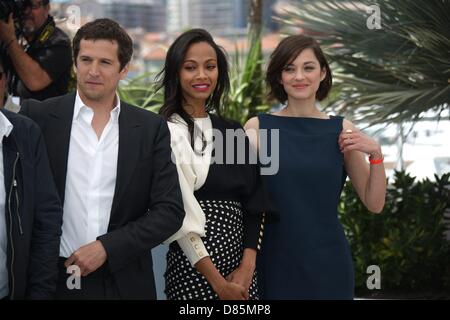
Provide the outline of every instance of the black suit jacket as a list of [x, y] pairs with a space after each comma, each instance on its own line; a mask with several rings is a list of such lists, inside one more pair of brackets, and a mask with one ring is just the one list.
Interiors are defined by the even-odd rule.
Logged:
[[43, 137], [39, 128], [34, 122], [23, 116], [1, 109], [0, 112], [4, 114], [14, 127], [8, 137], [3, 137], [1, 152], [3, 156], [3, 169], [1, 181], [5, 185], [4, 212], [8, 238], [7, 255], [7, 262], [9, 293], [9, 299], [53, 299], [57, 283], [58, 271], [57, 263], [59, 252], [63, 210], [55, 187], [48, 160]]
[[[115, 190], [108, 229], [108, 233], [99, 237], [107, 253], [107, 265], [117, 284], [121, 297], [125, 299], [156, 299], [156, 294], [150, 250], [168, 238], [181, 227], [185, 215], [176, 167], [171, 161], [170, 134], [166, 123], [162, 117], [145, 110], [121, 102], [121, 109], [119, 117], [119, 138], [117, 176]], [[22, 105], [21, 113], [31, 118], [41, 127], [46, 142], [50, 163], [58, 191], [63, 204], [64, 200], [69, 146], [76, 93], [72, 93], [41, 102], [34, 100], [25, 101]]]

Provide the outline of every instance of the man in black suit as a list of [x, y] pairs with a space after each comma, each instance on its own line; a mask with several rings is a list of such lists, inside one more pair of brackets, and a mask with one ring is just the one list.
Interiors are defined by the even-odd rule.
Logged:
[[[55, 182], [64, 206], [63, 225], [60, 250], [60, 270], [57, 292], [57, 299], [155, 299], [156, 295], [150, 250], [168, 238], [181, 227], [184, 216], [184, 212], [176, 168], [171, 159], [170, 138], [167, 124], [158, 116], [145, 110], [128, 105], [119, 99], [116, 92], [119, 81], [126, 77], [132, 54], [132, 40], [118, 24], [108, 19], [98, 19], [81, 27], [73, 39], [73, 50], [77, 75], [77, 92], [40, 102], [32, 100], [23, 103], [21, 112], [36, 121], [43, 131]], [[79, 284], [65, 269], [72, 265], [69, 271], [74, 269], [82, 275]]]

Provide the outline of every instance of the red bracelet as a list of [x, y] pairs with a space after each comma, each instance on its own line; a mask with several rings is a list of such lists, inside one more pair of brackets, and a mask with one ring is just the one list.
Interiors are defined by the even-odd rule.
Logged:
[[371, 159], [371, 157], [369, 157], [369, 160], [370, 164], [379, 164], [383, 162], [384, 160], [384, 156], [380, 157], [382, 158], [376, 159]]

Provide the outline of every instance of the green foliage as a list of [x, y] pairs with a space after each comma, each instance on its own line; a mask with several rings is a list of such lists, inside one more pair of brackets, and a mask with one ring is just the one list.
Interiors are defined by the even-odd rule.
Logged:
[[68, 86], [68, 92], [72, 92], [77, 90], [77, 76], [73, 68], [71, 70]]
[[243, 124], [250, 118], [261, 112], [267, 112], [270, 108], [264, 95], [264, 76], [262, 70], [263, 59], [261, 52], [261, 40], [257, 39], [251, 46], [249, 51], [246, 56], [242, 57], [242, 53], [236, 49], [230, 74], [230, 80], [231, 84], [229, 100], [225, 109], [224, 116], [228, 118], [233, 119]]
[[[287, 10], [281, 19], [287, 27], [300, 27], [320, 41], [327, 55], [334, 64], [335, 89], [338, 93], [330, 103], [330, 107], [342, 114], [346, 113], [353, 116], [354, 120], [363, 119], [372, 123], [417, 120], [425, 111], [432, 110], [439, 113], [449, 108], [450, 94], [450, 20], [450, 0], [429, 0], [380, 0], [375, 2], [370, 0], [351, 1], [345, 0], [315, 0], [303, 1]], [[379, 9], [381, 29], [369, 29], [367, 24], [374, 12], [367, 9], [375, 4]]]
[[130, 80], [125, 81], [125, 84], [121, 85], [118, 91], [120, 99], [132, 105], [147, 109], [148, 110], [153, 112], [157, 112], [162, 105], [163, 101], [163, 95], [162, 91], [156, 93], [154, 79], [155, 73], [145, 73]]
[[[388, 187], [385, 207], [381, 215], [370, 214], [359, 199], [350, 182], [346, 184], [339, 209], [340, 218], [350, 244], [354, 258], [356, 291], [358, 296], [373, 294], [397, 295], [402, 296], [406, 294], [424, 297], [450, 297], [450, 242], [443, 236], [450, 221], [445, 218], [444, 212], [450, 215], [450, 173], [445, 174], [434, 182], [428, 180], [418, 181], [403, 172], [395, 172], [395, 182]], [[369, 276], [366, 271], [369, 265], [379, 265], [381, 272], [381, 290], [367, 290], [366, 281]]]

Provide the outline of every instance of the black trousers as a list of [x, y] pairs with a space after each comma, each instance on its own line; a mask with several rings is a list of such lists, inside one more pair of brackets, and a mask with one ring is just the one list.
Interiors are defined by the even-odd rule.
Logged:
[[59, 273], [56, 294], [56, 300], [111, 300], [120, 299], [120, 295], [113, 277], [105, 264], [98, 269], [87, 276], [80, 278], [80, 288], [72, 288], [74, 282], [72, 274], [67, 273], [67, 269], [64, 265], [66, 258], [60, 258], [58, 262]]

